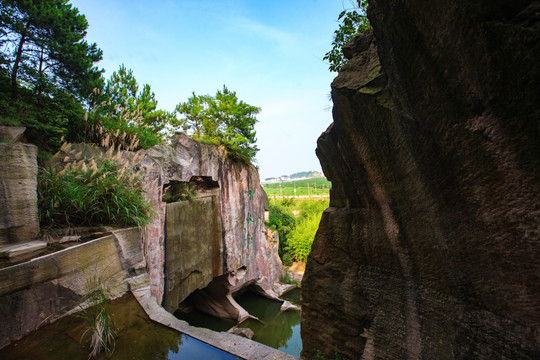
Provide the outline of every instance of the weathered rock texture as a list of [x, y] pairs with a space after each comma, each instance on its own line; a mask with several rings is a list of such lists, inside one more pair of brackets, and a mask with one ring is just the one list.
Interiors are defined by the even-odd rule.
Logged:
[[[145, 252], [153, 295], [161, 302], [164, 294], [165, 237], [164, 226], [167, 204], [162, 201], [163, 186], [172, 182], [188, 182], [194, 178], [204, 177], [216, 183], [219, 189], [213, 201], [218, 201], [221, 216], [222, 252], [222, 266], [212, 254], [212, 276], [231, 274], [242, 284], [255, 283], [262, 288], [271, 291], [273, 283], [279, 280], [281, 273], [281, 263], [277, 254], [277, 243], [265, 237], [264, 214], [267, 207], [267, 198], [260, 184], [258, 173], [254, 166], [231, 160], [227, 155], [224, 148], [197, 142], [185, 135], [179, 135], [171, 145], [157, 146], [148, 150], [141, 165], [150, 169], [146, 179], [148, 186], [147, 194], [156, 210], [151, 224], [144, 231], [145, 245]], [[214, 222], [209, 219], [200, 218], [198, 222], [190, 225], [195, 229], [200, 226], [211, 227]], [[240, 281], [235, 274], [240, 268], [244, 275]], [[205, 281], [196, 281], [201, 286]], [[190, 274], [197, 269], [191, 268]], [[178, 296], [179, 301], [184, 300]]]
[[0, 269], [0, 348], [18, 339], [69, 310], [78, 308], [81, 297], [89, 290], [87, 285], [100, 278], [108, 289], [111, 297], [117, 297], [128, 291], [127, 278], [145, 267], [142, 249], [141, 234], [137, 228], [118, 230], [109, 235], [16, 265]]
[[165, 254], [166, 258], [165, 275], [165, 291], [163, 305], [165, 309], [172, 313], [178, 309], [178, 305], [194, 291], [205, 287], [216, 277], [223, 273], [223, 254], [222, 227], [218, 191], [217, 187], [211, 195], [184, 201], [167, 204], [166, 217], [166, 231]]
[[335, 351], [350, 359], [527, 359], [540, 358], [540, 126], [540, 2], [523, 1], [372, 1], [368, 13], [375, 32], [355, 40], [345, 52], [351, 59], [332, 84], [334, 122], [319, 139], [317, 152], [325, 173], [333, 185], [329, 210], [324, 213], [308, 262], [303, 282], [302, 333], [305, 358], [314, 358], [317, 349], [327, 358], [334, 358]]
[[0, 245], [19, 243], [30, 241], [35, 239], [39, 232], [36, 189], [37, 183], [37, 146], [17, 142], [25, 128], [18, 128], [0, 127], [0, 140], [7, 143], [0, 143]]

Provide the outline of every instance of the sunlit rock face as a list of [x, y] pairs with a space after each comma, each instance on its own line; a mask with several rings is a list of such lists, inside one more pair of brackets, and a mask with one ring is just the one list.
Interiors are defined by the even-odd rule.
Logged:
[[334, 358], [336, 352], [346, 359], [532, 359], [540, 357], [540, 105], [540, 4], [530, 1], [448, 2], [389, 1], [373, 0], [368, 13], [374, 32], [352, 42], [345, 53], [351, 58], [332, 84], [334, 124], [319, 138], [317, 152], [326, 176], [333, 184], [329, 209], [324, 213], [308, 262], [302, 285], [303, 296], [302, 321], [303, 356], [316, 359], [317, 349], [324, 358]]
[[[281, 274], [281, 262], [277, 253], [277, 243], [265, 236], [264, 215], [268, 200], [260, 184], [258, 173], [254, 166], [231, 160], [227, 155], [224, 148], [197, 142], [184, 135], [180, 135], [169, 145], [157, 146], [148, 150], [141, 166], [149, 169], [146, 179], [148, 197], [151, 201], [155, 210], [153, 221], [144, 231], [145, 252], [153, 295], [161, 302], [163, 298], [166, 280], [165, 266], [165, 221], [167, 204], [162, 201], [163, 186], [173, 181], [180, 182], [189, 182], [193, 179], [203, 177], [214, 183], [212, 199], [208, 201], [218, 204], [221, 224], [213, 220], [218, 215], [213, 204], [208, 206], [198, 219], [195, 214], [190, 217], [197, 220], [191, 224], [195, 231], [197, 227], [211, 227], [220, 226], [221, 245], [206, 253], [211, 261], [204, 264], [204, 268], [190, 267], [186, 274], [191, 277], [186, 283], [193, 285], [191, 291], [205, 287], [213, 277], [237, 272], [241, 268], [244, 275], [241, 282], [246, 284], [256, 282], [260, 287], [270, 290]], [[212, 242], [219, 230], [209, 229], [207, 238]], [[190, 292], [185, 292], [174, 301], [182, 301], [185, 294]], [[170, 309], [175, 305], [167, 304]], [[192, 256], [205, 255], [201, 253]]]

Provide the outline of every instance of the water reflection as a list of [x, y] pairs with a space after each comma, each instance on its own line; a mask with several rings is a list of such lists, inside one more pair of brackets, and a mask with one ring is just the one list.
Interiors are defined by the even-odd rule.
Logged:
[[[264, 344], [298, 357], [302, 349], [302, 344], [300, 334], [300, 313], [293, 311], [280, 312], [281, 302], [271, 300], [250, 292], [246, 292], [236, 299], [238, 303], [246, 309], [251, 314], [259, 318], [261, 321], [249, 319], [237, 326], [251, 328], [254, 332], [253, 340]], [[293, 303], [299, 304], [299, 290], [293, 290], [296, 292], [289, 295], [289, 301]]]
[[[102, 354], [95, 359], [114, 359], [122, 360], [126, 359], [143, 360], [149, 359], [162, 360], [212, 359], [235, 360], [237, 357], [207, 344], [151, 321], [130, 293], [121, 299], [113, 301], [110, 306], [118, 331], [114, 352], [110, 358]], [[6, 360], [17, 359], [47, 360], [51, 359], [60, 360], [88, 360], [88, 351], [87, 344], [81, 338], [86, 328], [86, 323], [82, 319], [75, 317], [67, 317], [45, 327], [32, 334], [0, 350], [0, 359]]]

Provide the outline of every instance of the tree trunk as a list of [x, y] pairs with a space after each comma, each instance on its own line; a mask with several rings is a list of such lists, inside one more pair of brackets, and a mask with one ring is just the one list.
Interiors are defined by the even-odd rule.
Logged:
[[19, 66], [22, 56], [23, 48], [24, 44], [27, 39], [27, 34], [29, 25], [27, 24], [23, 32], [22, 31], [21, 37], [17, 51], [16, 58], [13, 67], [11, 76], [12, 94], [12, 99], [13, 101], [17, 100], [17, 91], [18, 89], [17, 78]]

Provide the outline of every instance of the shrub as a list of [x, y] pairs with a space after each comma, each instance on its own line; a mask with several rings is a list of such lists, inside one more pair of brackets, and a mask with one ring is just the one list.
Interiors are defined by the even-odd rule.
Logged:
[[305, 262], [311, 250], [312, 245], [322, 214], [323, 213], [317, 214], [309, 214], [306, 218], [300, 219], [295, 228], [289, 235], [287, 241], [287, 246], [285, 250], [297, 261]]
[[270, 205], [269, 208], [269, 221], [265, 223], [267, 227], [278, 232], [280, 241], [279, 242], [279, 247], [278, 251], [283, 261], [283, 256], [284, 256], [287, 245], [288, 234], [295, 228], [296, 224], [296, 220], [290, 209], [277, 205]]
[[86, 162], [82, 160], [73, 164], [69, 164], [59, 171], [57, 168], [48, 169], [42, 168], [38, 175], [38, 204], [41, 227], [55, 227], [93, 225], [145, 226], [149, 221], [151, 214], [151, 206], [145, 198], [140, 176], [126, 165], [122, 166], [112, 159], [99, 159]]
[[288, 253], [284, 253], [282, 257], [282, 262], [284, 266], [292, 266], [293, 264], [293, 260], [290, 254]]

